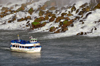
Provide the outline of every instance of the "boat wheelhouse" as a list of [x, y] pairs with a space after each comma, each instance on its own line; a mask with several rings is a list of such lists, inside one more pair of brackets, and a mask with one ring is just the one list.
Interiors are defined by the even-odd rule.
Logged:
[[38, 42], [36, 38], [33, 38], [32, 35], [30, 41], [21, 40], [19, 37], [19, 35], [17, 40], [12, 40], [11, 42], [11, 46], [10, 44], [11, 51], [24, 52], [28, 53], [39, 52], [41, 51], [41, 46], [39, 42]]

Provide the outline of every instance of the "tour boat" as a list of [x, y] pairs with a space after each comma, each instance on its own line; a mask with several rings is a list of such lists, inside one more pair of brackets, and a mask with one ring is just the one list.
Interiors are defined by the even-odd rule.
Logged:
[[30, 39], [31, 37], [30, 41], [21, 40], [19, 37], [19, 35], [17, 40], [12, 40], [11, 43], [10, 47], [11, 51], [24, 52], [29, 53], [40, 52], [41, 50], [41, 46], [39, 42], [38, 42], [36, 38], [33, 38], [31, 35]]

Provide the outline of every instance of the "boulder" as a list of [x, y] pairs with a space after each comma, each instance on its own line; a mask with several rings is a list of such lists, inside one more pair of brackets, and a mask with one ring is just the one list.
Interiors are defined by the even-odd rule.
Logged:
[[63, 24], [63, 22], [60, 22], [59, 25], [60, 28]]
[[68, 23], [68, 21], [66, 19], [63, 23], [63, 26], [61, 27], [65, 27], [69, 26]]
[[39, 12], [39, 16], [42, 16], [44, 13], [44, 11], [40, 10]]
[[44, 20], [48, 20], [50, 18], [47, 16], [45, 16]]
[[71, 14], [70, 10], [67, 15], [68, 16], [73, 16], [73, 14]]
[[12, 21], [13, 20], [9, 20], [8, 23], [11, 23]]
[[79, 11], [79, 9], [77, 9], [76, 12], [77, 14]]
[[51, 15], [52, 17], [52, 12], [46, 11], [45, 15], [50, 17]]
[[55, 13], [61, 12], [60, 11], [60, 10], [56, 10]]
[[84, 13], [84, 11], [80, 11], [78, 15], [83, 15]]
[[68, 13], [62, 13], [61, 15], [62, 17]]
[[40, 22], [44, 20], [46, 18], [42, 17], [38, 17], [40, 18], [37, 18], [33, 21], [36, 22]]
[[81, 18], [78, 16], [77, 16], [73, 19], [75, 20], [79, 19], [78, 20]]
[[60, 16], [62, 17], [57, 17], [55, 22], [57, 23], [58, 22], [62, 19], [64, 19], [64, 17]]
[[70, 18], [69, 17], [65, 17], [65, 20], [70, 20]]
[[73, 20], [67, 21], [66, 19], [63, 23], [63, 26], [61, 27], [66, 27], [71, 25], [72, 23], [73, 25]]
[[94, 26], [94, 30], [97, 30], [96, 26], [95, 28]]
[[17, 12], [18, 11], [10, 10], [8, 11], [12, 14]]
[[46, 19], [43, 17], [39, 17], [42, 21]]
[[23, 18], [19, 19], [17, 19], [17, 22], [20, 22], [26, 20]]
[[87, 12], [89, 12], [91, 9], [88, 5], [85, 10]]
[[0, 14], [0, 18], [3, 18], [5, 16], [1, 15]]
[[28, 10], [28, 12], [31, 16], [34, 11], [32, 7]]
[[49, 19], [49, 22], [53, 22], [55, 19], [56, 18], [52, 17]]
[[56, 15], [55, 14], [51, 14], [51, 17], [56, 18]]
[[26, 4], [21, 4], [22, 7], [26, 7], [28, 5]]
[[10, 9], [7, 7], [2, 7], [2, 9], [0, 10], [4, 11]]
[[78, 35], [83, 35], [85, 33], [81, 32], [79, 33], [76, 34]]
[[24, 11], [25, 8], [22, 6], [16, 10], [17, 12], [20, 11]]
[[82, 12], [85, 13], [91, 10], [91, 9], [88, 5], [87, 7], [82, 9]]
[[2, 14], [2, 15], [6, 13], [2, 12], [0, 14]]
[[61, 31], [61, 29], [58, 29], [58, 30], [53, 33], [60, 33]]
[[62, 27], [61, 33], [62, 32], [64, 32], [69, 29], [66, 27]]
[[43, 22], [41, 25], [41, 27], [45, 26], [46, 24], [46, 22]]
[[56, 7], [52, 7], [50, 8], [48, 9], [50, 10], [56, 10]]
[[88, 6], [88, 3], [84, 3], [84, 4], [80, 6], [80, 8], [84, 8], [87, 4]]
[[37, 28], [41, 27], [41, 23], [39, 22], [32, 22], [32, 28], [35, 29], [33, 28]]
[[26, 18], [25, 16], [25, 20], [31, 19], [31, 16], [27, 16]]
[[49, 31], [52, 32], [56, 30], [57, 29], [53, 26], [54, 27], [51, 27]]
[[69, 25], [72, 27], [74, 27], [74, 24]]
[[85, 17], [82, 19], [86, 19], [91, 13], [92, 15], [92, 12], [88, 12], [90, 13], [87, 13]]
[[81, 33], [77, 33], [76, 35], [85, 35], [89, 32], [79, 32]]
[[41, 5], [39, 9], [41, 10], [45, 10], [47, 6], [47, 5], [44, 4], [42, 7]]
[[73, 5], [72, 9], [71, 7], [71, 12], [75, 11], [76, 9], [75, 5]]
[[30, 26], [30, 22], [29, 20], [26, 24], [26, 27], [29, 27]]

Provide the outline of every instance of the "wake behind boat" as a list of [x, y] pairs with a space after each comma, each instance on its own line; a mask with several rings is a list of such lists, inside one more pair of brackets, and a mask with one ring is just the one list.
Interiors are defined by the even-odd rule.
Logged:
[[41, 46], [39, 42], [38, 42], [36, 38], [33, 38], [31, 35], [30, 39], [31, 37], [30, 41], [21, 40], [19, 37], [19, 35], [17, 40], [12, 40], [11, 43], [10, 47], [11, 51], [24, 52], [29, 53], [40, 52], [41, 50]]

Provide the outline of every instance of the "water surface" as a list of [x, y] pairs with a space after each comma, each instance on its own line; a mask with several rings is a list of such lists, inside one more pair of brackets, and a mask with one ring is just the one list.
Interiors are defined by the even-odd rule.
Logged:
[[[30, 33], [27, 31], [19, 31], [21, 30], [12, 31], [0, 30], [0, 66], [35, 66], [33, 65], [40, 66], [100, 66], [100, 37], [92, 37], [92, 38], [80, 36], [75, 36], [60, 38], [53, 39], [47, 38], [45, 39], [44, 37], [50, 34], [48, 33]], [[38, 38], [38, 39], [42, 46], [42, 51], [39, 53], [35, 53], [31, 54], [23, 53], [11, 52], [9, 48], [10, 42], [11, 40], [16, 39], [18, 34], [19, 34], [21, 39], [28, 40], [29, 40], [29, 37], [32, 36]]]

